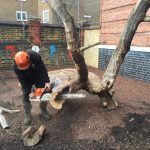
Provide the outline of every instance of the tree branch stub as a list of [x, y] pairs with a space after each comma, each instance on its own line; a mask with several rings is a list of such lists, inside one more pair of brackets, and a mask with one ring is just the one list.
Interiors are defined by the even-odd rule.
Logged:
[[4, 113], [11, 113], [9, 114], [20, 112], [20, 110], [10, 110], [0, 106], [0, 124], [1, 124], [3, 129], [8, 129], [9, 127], [9, 126], [4, 115]]
[[144, 22], [150, 22], [150, 16], [146, 16], [143, 21]]

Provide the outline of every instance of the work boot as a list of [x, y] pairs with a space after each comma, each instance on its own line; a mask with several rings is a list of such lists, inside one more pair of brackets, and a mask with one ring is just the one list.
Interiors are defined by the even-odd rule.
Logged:
[[40, 105], [41, 115], [44, 119], [48, 121], [50, 118], [50, 116], [46, 109], [47, 103], [48, 102], [40, 102]]
[[24, 105], [25, 116], [24, 117], [24, 123], [25, 125], [29, 125], [30, 124], [32, 120], [31, 109], [31, 105], [32, 104], [28, 103]]

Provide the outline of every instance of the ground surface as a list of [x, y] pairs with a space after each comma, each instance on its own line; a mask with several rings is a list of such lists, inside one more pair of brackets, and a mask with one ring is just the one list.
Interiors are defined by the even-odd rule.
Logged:
[[[70, 101], [65, 103], [62, 110], [58, 113], [49, 107], [49, 111], [52, 117], [50, 121], [46, 122], [38, 117], [39, 111], [38, 103], [32, 102], [33, 109], [32, 110], [33, 116], [33, 120], [32, 125], [38, 127], [42, 124], [46, 125], [46, 130], [44, 138], [37, 145], [33, 147], [24, 147], [22, 142], [20, 138], [21, 134], [27, 127], [23, 125], [23, 110], [21, 100], [22, 100], [21, 91], [18, 85], [16, 77], [14, 73], [8, 72], [0, 72], [0, 106], [2, 106], [11, 109], [20, 109], [21, 112], [17, 114], [7, 114], [5, 115], [9, 124], [11, 125], [11, 129], [3, 130], [0, 126], [0, 150], [21, 150], [25, 149], [42, 150], [56, 150], [54, 149], [63, 150], [130, 150], [150, 150], [150, 84], [140, 81], [118, 76], [115, 85], [116, 92], [115, 93], [115, 97], [119, 103], [119, 107], [115, 110], [108, 111], [101, 107], [100, 101], [98, 97], [91, 95], [87, 93], [87, 97], [84, 99], [76, 101]], [[88, 69], [92, 71], [101, 76], [102, 73], [97, 69], [90, 68]]]

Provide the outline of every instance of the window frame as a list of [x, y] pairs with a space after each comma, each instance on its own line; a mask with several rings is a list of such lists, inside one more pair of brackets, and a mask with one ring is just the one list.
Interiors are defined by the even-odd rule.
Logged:
[[[27, 13], [26, 11], [16, 11], [16, 20], [19, 21], [27, 21]], [[21, 15], [21, 19], [18, 19], [17, 14], [20, 14]], [[23, 19], [23, 14], [25, 14], [26, 18], [26, 19]]]
[[[43, 22], [44, 23], [49, 23], [49, 11], [47, 8], [47, 10], [43, 10], [43, 20], [42, 18]], [[47, 18], [45, 18], [45, 13], [48, 13], [48, 14]], [[45, 21], [46, 20], [48, 21]]]

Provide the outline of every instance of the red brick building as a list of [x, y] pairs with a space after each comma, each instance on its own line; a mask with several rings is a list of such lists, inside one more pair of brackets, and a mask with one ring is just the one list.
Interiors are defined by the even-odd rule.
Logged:
[[[106, 44], [115, 45], [117, 44], [119, 37], [120, 34], [123, 29], [125, 24], [127, 21], [128, 17], [138, 1], [139, 0], [101, 0], [100, 5], [100, 24], [101, 28], [100, 29], [100, 39], [106, 41]], [[139, 25], [138, 30], [137, 30], [132, 42], [132, 46], [141, 46], [145, 47], [150, 46], [150, 29], [149, 25], [150, 25], [148, 22], [144, 22]], [[150, 12], [147, 13], [150, 14]]]

